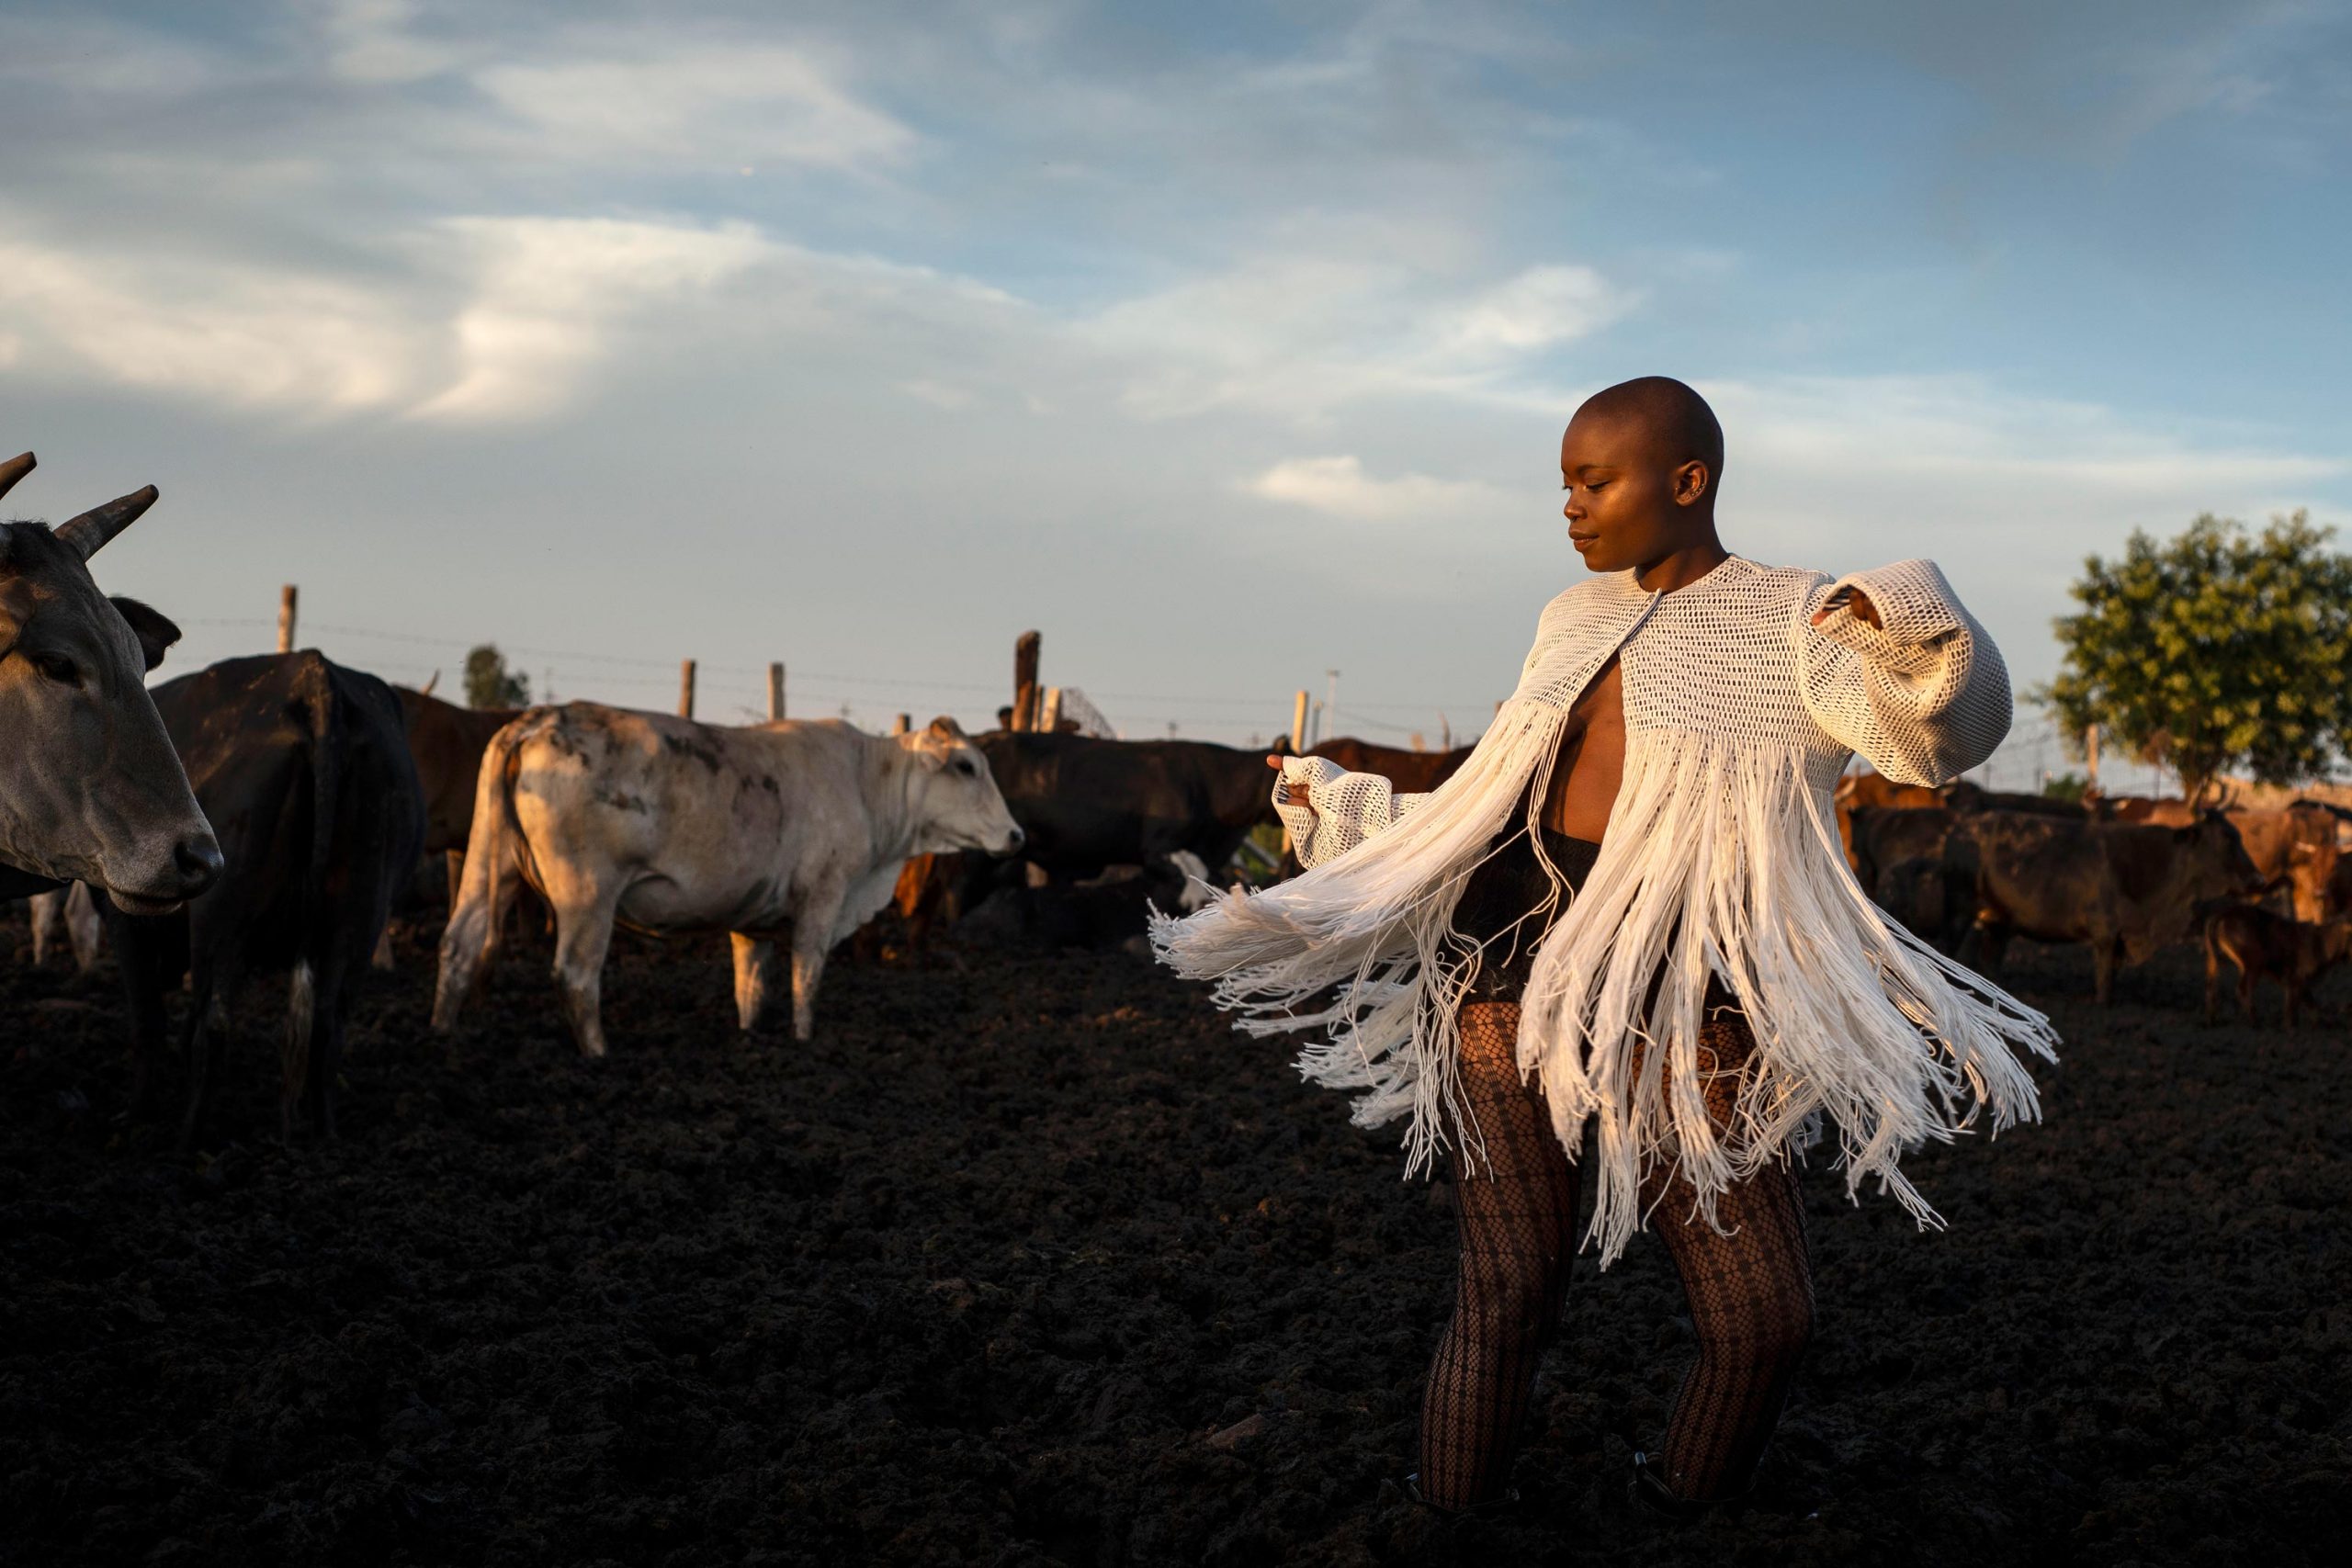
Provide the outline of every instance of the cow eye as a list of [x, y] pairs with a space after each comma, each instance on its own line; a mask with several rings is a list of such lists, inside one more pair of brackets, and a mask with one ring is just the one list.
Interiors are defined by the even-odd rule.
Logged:
[[967, 777], [976, 775], [976, 768], [970, 760], [967, 758], [958, 758], [955, 764], [956, 771]]
[[79, 677], [78, 668], [71, 659], [54, 654], [32, 655], [32, 661], [37, 671], [45, 678], [62, 684], [74, 684]]

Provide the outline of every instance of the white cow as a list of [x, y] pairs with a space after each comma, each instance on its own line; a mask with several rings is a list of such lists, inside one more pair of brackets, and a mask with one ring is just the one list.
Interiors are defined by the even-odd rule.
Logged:
[[948, 717], [915, 733], [881, 739], [832, 720], [718, 728], [673, 716], [578, 703], [528, 710], [493, 736], [481, 763], [461, 891], [442, 940], [433, 1026], [448, 1030], [495, 940], [516, 872], [549, 903], [557, 924], [555, 972], [576, 1042], [584, 1056], [604, 1056], [599, 976], [616, 919], [654, 932], [727, 930], [733, 941], [739, 1019], [747, 1031], [755, 1025], [768, 990], [765, 970], [776, 936], [789, 927], [795, 1038], [810, 1038], [815, 994], [827, 953], [888, 902], [902, 864], [912, 855], [970, 849], [1007, 854], [1023, 842], [981, 754]]
[[77, 973], [87, 974], [97, 961], [103, 935], [103, 923], [87, 883], [76, 881], [69, 886], [33, 895], [28, 899], [32, 941], [30, 956], [35, 966], [45, 964], [49, 950], [58, 945], [61, 933], [70, 946]]

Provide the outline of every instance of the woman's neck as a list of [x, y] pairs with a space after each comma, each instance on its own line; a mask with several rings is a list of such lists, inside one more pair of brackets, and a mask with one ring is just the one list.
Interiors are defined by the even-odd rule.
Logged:
[[1634, 574], [1637, 584], [1645, 592], [1670, 592], [1696, 582], [1729, 558], [1729, 553], [1710, 530], [1706, 537], [1637, 567]]

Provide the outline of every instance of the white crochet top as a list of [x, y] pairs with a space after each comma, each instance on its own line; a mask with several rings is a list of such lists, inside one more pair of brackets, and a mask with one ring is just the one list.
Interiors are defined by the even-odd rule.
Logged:
[[[1927, 1224], [1940, 1222], [1896, 1167], [1901, 1154], [1928, 1138], [1949, 1139], [1989, 1109], [1993, 1131], [2039, 1116], [2035, 1088], [2011, 1047], [2053, 1056], [2049, 1021], [1888, 920], [1855, 881], [1839, 846], [1829, 794], [1853, 751], [1898, 782], [1937, 785], [1983, 761], [2008, 730], [2012, 697], [2000, 655], [1931, 562], [1908, 561], [1840, 579], [1731, 558], [1680, 591], [1654, 594], [1625, 572], [1588, 579], [1547, 604], [1516, 689], [1461, 770], [1435, 793], [1393, 796], [1387, 780], [1297, 758], [1282, 773], [1316, 808], [1283, 807], [1306, 874], [1255, 895], [1229, 894], [1190, 918], [1155, 920], [1155, 950], [1182, 975], [1216, 981], [1215, 997], [1256, 1034], [1319, 1028], [1300, 1066], [1312, 1080], [1363, 1091], [1355, 1119], [1374, 1126], [1409, 1112], [1408, 1174], [1423, 1167], [1448, 1136], [1478, 1139], [1455, 1090], [1456, 1009], [1482, 957], [1450, 924], [1463, 885], [1521, 809], [1521, 832], [1536, 827], [1568, 709], [1613, 655], [1620, 662], [1627, 739], [1623, 774], [1596, 863], [1572, 900], [1559, 881], [1521, 1009], [1519, 1065], [1540, 1078], [1563, 1144], [1594, 1178], [1592, 1231], [1606, 1266], [1644, 1220], [1638, 1194], [1645, 1171], [1664, 1161], [1690, 1179], [1709, 1223], [1719, 1193], [1834, 1122], [1849, 1192], [1873, 1179]], [[1738, 997], [1756, 1037], [1730, 1126], [1717, 1130], [1700, 1094], [1697, 1041], [1711, 976]], [[1881, 628], [1858, 620], [1845, 600], [1859, 586], [1879, 611]]]

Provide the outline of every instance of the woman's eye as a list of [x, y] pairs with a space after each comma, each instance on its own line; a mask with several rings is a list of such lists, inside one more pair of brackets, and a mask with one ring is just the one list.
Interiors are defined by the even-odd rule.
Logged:
[[72, 684], [78, 679], [78, 669], [70, 659], [54, 655], [34, 656], [33, 662], [40, 673], [47, 679], [63, 684]]

